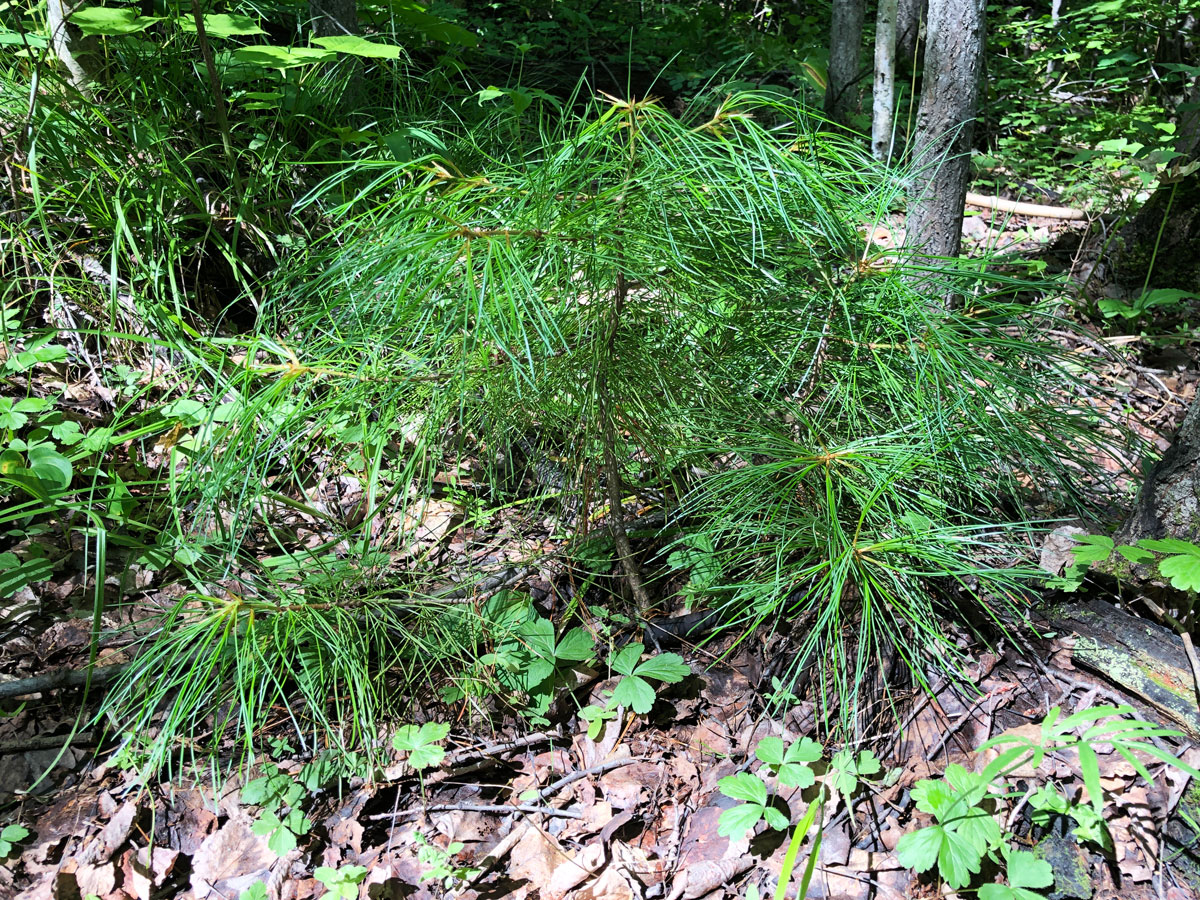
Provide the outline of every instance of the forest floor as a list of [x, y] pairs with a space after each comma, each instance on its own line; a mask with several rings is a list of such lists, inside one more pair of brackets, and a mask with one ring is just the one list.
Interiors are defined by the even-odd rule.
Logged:
[[[793, 634], [756, 634], [732, 648], [732, 635], [682, 652], [695, 675], [661, 689], [650, 714], [615, 720], [593, 737], [568, 709], [549, 713], [556, 727], [533, 734], [516, 720], [487, 724], [469, 707], [455, 707], [444, 760], [419, 775], [398, 751], [380, 776], [348, 778], [337, 787], [303, 791], [276, 805], [278, 828], [264, 827], [263, 787], [231, 776], [216, 789], [206, 777], [145, 786], [101, 735], [85, 727], [61, 750], [76, 721], [78, 693], [49, 691], [28, 697], [0, 722], [0, 794], [20, 800], [18, 818], [31, 832], [0, 869], [0, 895], [65, 898], [236, 897], [276, 896], [298, 900], [328, 896], [611, 900], [745, 897], [751, 884], [769, 892], [785, 863], [789, 832], [768, 830], [736, 839], [718, 834], [719, 815], [737, 802], [719, 792], [720, 779], [748, 770], [768, 775], [751, 750], [771, 734], [791, 743], [812, 732], [819, 711], [809, 699], [772, 718], [763, 709], [773, 674], [797, 645]], [[1162, 713], [1073, 657], [1074, 638], [1045, 627], [1045, 636], [1024, 648], [1006, 638], [989, 651], [967, 633], [952, 635], [975, 659], [960, 684], [936, 683], [932, 694], [913, 688], [873, 712], [874, 751], [884, 765], [852, 808], [829, 802], [809, 897], [840, 898], [931, 897], [943, 892], [936, 877], [915, 875], [896, 861], [900, 835], [931, 820], [915, 808], [911, 788], [956, 763], [975, 771], [989, 752], [975, 749], [992, 737], [1034, 735], [1052, 706], [1068, 714], [1100, 704], [1131, 703], [1150, 721]], [[1034, 826], [1029, 797], [1046, 782], [1075, 798], [1084, 786], [1077, 753], [1058, 753], [1012, 780], [1002, 819], [1016, 842], [1053, 860], [1057, 897], [1177, 900], [1200, 895], [1200, 854], [1180, 848], [1197, 840], [1174, 813], [1189, 808], [1186, 777], [1164, 766], [1151, 786], [1112, 748], [1099, 756], [1111, 852]], [[1141, 433], [1161, 449], [1197, 393], [1200, 367], [1188, 351], [1157, 349], [1137, 336], [1115, 339], [1070, 340], [1078, 354], [1112, 356], [1106, 376], [1124, 396], [1072, 398]], [[5, 612], [0, 671], [15, 679], [87, 665], [91, 622], [64, 614], [81, 590], [79, 573], [20, 593]], [[552, 542], [522, 523], [521, 542], [492, 541], [486, 554], [448, 500], [427, 505], [422, 541], [469, 565], [505, 564]], [[1063, 222], [972, 215], [963, 227], [967, 245], [1011, 246], [1013, 252], [1054, 256], [1049, 246], [1074, 226]], [[313, 759], [278, 744], [274, 757], [283, 783], [312, 783]], [[548, 564], [525, 581], [552, 621], [560, 572]], [[814, 794], [765, 778], [793, 823]], [[1069, 544], [1059, 531], [1040, 548], [1043, 568], [1061, 571]], [[597, 675], [576, 691], [580, 706], [614, 685]], [[352, 484], [330, 484], [323, 493], [348, 508], [358, 501]], [[278, 855], [269, 841], [285, 825], [297, 835], [296, 847]], [[313, 876], [322, 865], [348, 879], [338, 890]], [[1055, 264], [1078, 271], [1087, 260], [1084, 252]], [[173, 587], [138, 583], [149, 600]], [[119, 645], [106, 648], [101, 663], [123, 661]], [[1200, 750], [1174, 748], [1192, 765], [1200, 764]], [[1113, 478], [1125, 478], [1120, 462], [1109, 460]], [[304, 809], [294, 819], [283, 808]]]

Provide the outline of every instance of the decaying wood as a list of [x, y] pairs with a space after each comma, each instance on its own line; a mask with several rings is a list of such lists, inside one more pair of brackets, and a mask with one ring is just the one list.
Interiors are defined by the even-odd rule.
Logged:
[[1075, 635], [1076, 642], [1071, 654], [1073, 663], [1102, 677], [1127, 694], [1150, 706], [1194, 739], [1200, 739], [1200, 717], [1189, 664], [1180, 637], [1169, 629], [1149, 620], [1137, 618], [1101, 600], [1063, 603], [1049, 612], [1049, 627], [1063, 636]]

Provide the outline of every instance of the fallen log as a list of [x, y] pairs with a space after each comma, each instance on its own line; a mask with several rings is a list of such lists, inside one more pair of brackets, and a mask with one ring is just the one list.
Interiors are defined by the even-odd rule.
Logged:
[[1071, 653], [1072, 663], [1105, 679], [1117, 689], [1149, 706], [1193, 739], [1200, 739], [1200, 713], [1190, 667], [1181, 638], [1173, 631], [1150, 620], [1135, 617], [1102, 600], [1060, 603], [1048, 612], [1049, 629], [1063, 636], [1075, 635], [1076, 641]]

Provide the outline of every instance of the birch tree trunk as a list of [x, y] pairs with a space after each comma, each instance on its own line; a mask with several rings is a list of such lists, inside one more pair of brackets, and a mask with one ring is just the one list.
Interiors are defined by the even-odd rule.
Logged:
[[96, 38], [85, 38], [69, 23], [70, 15], [76, 6], [68, 0], [47, 0], [47, 22], [50, 44], [57, 58], [66, 71], [69, 83], [84, 96], [91, 100], [91, 85], [99, 79], [101, 68]]
[[962, 219], [969, 176], [969, 166], [985, 39], [985, 0], [930, 0], [922, 91], [918, 109], [913, 158], [917, 169], [910, 187], [906, 244], [930, 256], [955, 257], [960, 251]]
[[897, 0], [879, 0], [877, 16], [874, 71], [872, 131], [872, 153], [875, 159], [882, 161], [890, 159], [892, 151], [895, 93], [894, 89], [895, 71], [897, 12]]
[[824, 104], [824, 112], [830, 120], [840, 125], [846, 125], [853, 110], [857, 93], [854, 87], [860, 73], [860, 64], [863, 22], [865, 14], [865, 0], [833, 0], [827, 87]]

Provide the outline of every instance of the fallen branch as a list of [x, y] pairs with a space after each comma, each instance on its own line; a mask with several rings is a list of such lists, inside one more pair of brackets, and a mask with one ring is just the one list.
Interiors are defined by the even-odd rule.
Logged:
[[[0, 681], [0, 700], [18, 698], [53, 690], [68, 688], [81, 688], [87, 683], [89, 673], [87, 668], [80, 669], [60, 669], [34, 676], [8, 681]], [[91, 687], [103, 686], [117, 677], [129, 667], [129, 662], [100, 667], [91, 670]]]
[[1021, 216], [1073, 220], [1087, 220], [1088, 214], [1083, 210], [1072, 208], [1044, 205], [1018, 201], [1013, 201], [994, 196], [988, 196], [967, 192], [966, 203], [968, 205]]

